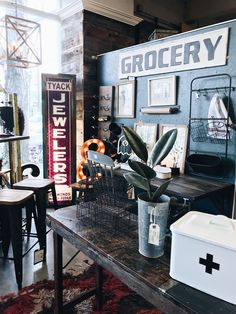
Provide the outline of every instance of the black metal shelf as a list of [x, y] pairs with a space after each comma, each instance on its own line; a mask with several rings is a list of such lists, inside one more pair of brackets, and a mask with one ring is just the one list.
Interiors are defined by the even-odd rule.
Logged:
[[[193, 93], [198, 92], [198, 93], [212, 91], [216, 92], [223, 91], [226, 99], [225, 107], [228, 113], [229, 111], [229, 105], [230, 103], [231, 91], [235, 89], [232, 86], [232, 80], [230, 74], [223, 74], [219, 74], [204, 76], [196, 77], [191, 81], [190, 98], [189, 126], [189, 143], [188, 147], [190, 148], [191, 138], [193, 142], [204, 142], [212, 144], [218, 144], [225, 145], [224, 157], [228, 158], [227, 157], [228, 151], [228, 140], [230, 139], [229, 126], [229, 115], [225, 118], [209, 118], [205, 116], [192, 116], [193, 106]], [[195, 85], [197, 83], [202, 83], [208, 80], [212, 80], [215, 79], [220, 79], [226, 81], [223, 86], [220, 86], [219, 83], [213, 87], [196, 88]]]
[[[224, 74], [219, 74], [195, 77], [191, 82], [190, 87], [190, 100], [189, 123], [189, 134], [188, 139], [187, 160], [193, 156], [189, 157], [193, 152], [201, 157], [201, 154], [205, 154], [207, 159], [207, 155], [217, 156], [224, 162], [227, 160], [228, 152], [228, 143], [230, 139], [229, 116], [229, 109], [231, 94], [235, 89], [232, 85], [232, 79], [230, 75], [223, 73]], [[207, 104], [208, 100], [212, 97], [212, 92], [218, 93], [222, 96], [227, 114], [226, 118], [208, 117], [210, 103]], [[213, 176], [219, 175], [223, 178], [225, 176], [224, 171], [220, 174], [217, 169]], [[197, 175], [205, 175], [201, 171], [200, 174], [193, 173]], [[194, 98], [194, 93], [195, 95], [195, 101]], [[221, 170], [224, 168], [223, 165]]]

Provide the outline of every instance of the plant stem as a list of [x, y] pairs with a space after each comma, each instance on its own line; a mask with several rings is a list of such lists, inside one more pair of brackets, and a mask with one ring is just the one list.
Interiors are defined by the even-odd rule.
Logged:
[[148, 196], [150, 200], [152, 198], [151, 191], [151, 185], [149, 181], [149, 188], [147, 192], [148, 192]]

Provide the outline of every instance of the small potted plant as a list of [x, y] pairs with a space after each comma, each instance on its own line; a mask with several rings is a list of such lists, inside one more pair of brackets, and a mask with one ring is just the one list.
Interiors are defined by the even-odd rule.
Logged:
[[171, 169], [171, 173], [174, 175], [179, 175], [180, 173], [180, 169], [179, 165], [180, 159], [182, 155], [183, 147], [182, 147], [176, 143], [175, 144], [172, 149], [170, 153], [171, 158], [172, 156], [173, 163]]
[[143, 190], [143, 192], [138, 195], [138, 214], [139, 236], [139, 252], [146, 257], [160, 257], [164, 252], [164, 243], [166, 231], [167, 220], [169, 212], [169, 206], [170, 198], [164, 194], [171, 180], [165, 180], [154, 192], [151, 185], [151, 180], [156, 177], [156, 173], [153, 169], [156, 165], [160, 164], [162, 160], [166, 157], [174, 145], [177, 135], [177, 129], [173, 129], [165, 133], [156, 143], [149, 155], [145, 144], [137, 133], [132, 129], [128, 127], [123, 127], [126, 138], [134, 153], [139, 157], [140, 161], [128, 160], [129, 165], [134, 172], [125, 173], [124, 176], [128, 183]]

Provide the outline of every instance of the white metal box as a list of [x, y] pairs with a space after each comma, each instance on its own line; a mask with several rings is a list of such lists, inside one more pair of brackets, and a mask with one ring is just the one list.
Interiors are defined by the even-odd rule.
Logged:
[[231, 303], [236, 304], [236, 221], [221, 215], [214, 215], [193, 211], [191, 211], [171, 225], [172, 237], [170, 273], [171, 277], [190, 286]]

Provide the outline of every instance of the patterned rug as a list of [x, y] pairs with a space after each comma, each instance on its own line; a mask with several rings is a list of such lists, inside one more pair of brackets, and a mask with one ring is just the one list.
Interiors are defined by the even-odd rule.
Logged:
[[[95, 298], [93, 297], [83, 302], [75, 307], [74, 311], [69, 313], [86, 314], [127, 314], [162, 314], [162, 312], [156, 309], [141, 297], [135, 293], [117, 279], [111, 274], [111, 273], [104, 271], [104, 303], [102, 311], [97, 311], [95, 307]], [[52, 313], [54, 306], [54, 280], [43, 280], [20, 290], [17, 295], [12, 293], [4, 296], [0, 298], [0, 314], [21, 314]], [[63, 283], [64, 288], [63, 295], [64, 301], [68, 301], [79, 295], [80, 292], [94, 287], [94, 279], [95, 267], [91, 265], [84, 273], [77, 275], [65, 273]]]

